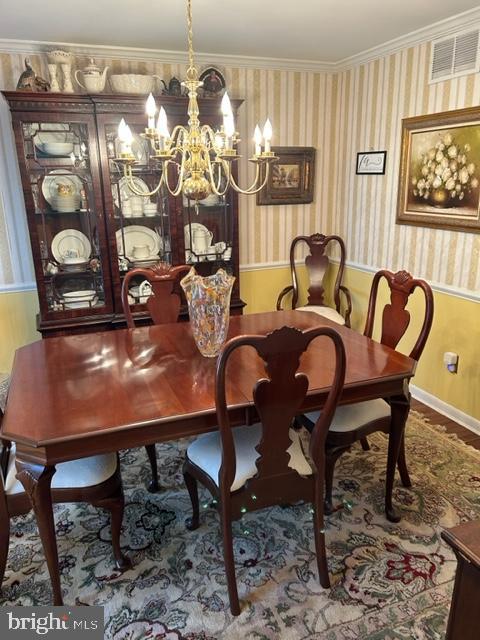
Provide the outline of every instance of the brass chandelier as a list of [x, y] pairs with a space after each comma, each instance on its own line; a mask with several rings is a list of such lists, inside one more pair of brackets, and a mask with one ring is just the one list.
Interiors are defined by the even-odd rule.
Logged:
[[[242, 157], [237, 154], [236, 146], [240, 141], [236, 131], [233, 114], [228, 94], [224, 94], [221, 105], [223, 124], [216, 132], [208, 125], [200, 125], [197, 97], [198, 88], [202, 86], [194, 61], [191, 0], [187, 0], [188, 49], [189, 65], [186, 74], [186, 81], [182, 84], [188, 88], [188, 126], [177, 125], [170, 134], [165, 110], [161, 106], [156, 124], [155, 119], [157, 109], [153, 95], [149, 95], [146, 105], [148, 123], [142, 136], [149, 140], [152, 150], [151, 157], [160, 163], [161, 175], [157, 186], [148, 194], [139, 191], [133, 179], [132, 170], [137, 161], [132, 151], [133, 134], [123, 118], [118, 128], [120, 151], [115, 161], [122, 164], [129, 188], [134, 194], [142, 196], [155, 195], [164, 185], [173, 196], [183, 195], [197, 204], [212, 193], [222, 197], [230, 187], [240, 193], [249, 195], [258, 193], [266, 184], [269, 176], [270, 164], [278, 159], [271, 150], [272, 127], [268, 118], [263, 129], [263, 140], [259, 125], [255, 127], [254, 139], [255, 145], [254, 155], [248, 160], [256, 166], [255, 179], [248, 188], [242, 189], [237, 183], [232, 172], [232, 163]], [[169, 166], [174, 166], [176, 178], [175, 184], [169, 184]], [[259, 169], [262, 164], [266, 165], [263, 180]]]

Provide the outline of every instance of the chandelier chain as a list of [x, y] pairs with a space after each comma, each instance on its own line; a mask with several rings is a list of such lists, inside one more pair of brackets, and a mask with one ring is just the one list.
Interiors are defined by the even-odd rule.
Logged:
[[196, 78], [197, 72], [194, 62], [193, 37], [192, 14], [192, 5], [191, 0], [187, 0], [187, 16], [188, 38], [188, 48], [189, 66], [187, 70], [187, 77], [190, 79]]

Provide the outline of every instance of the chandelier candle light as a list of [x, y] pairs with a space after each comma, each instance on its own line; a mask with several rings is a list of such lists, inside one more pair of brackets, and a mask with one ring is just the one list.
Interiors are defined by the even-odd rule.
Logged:
[[[188, 45], [189, 64], [186, 74], [186, 81], [182, 84], [188, 88], [188, 126], [177, 125], [170, 135], [165, 109], [160, 107], [156, 123], [157, 106], [151, 93], [146, 101], [147, 126], [142, 136], [149, 140], [153, 152], [150, 156], [161, 164], [161, 175], [157, 186], [148, 194], [139, 191], [134, 182], [131, 168], [138, 163], [132, 151], [133, 134], [123, 118], [118, 126], [118, 136], [120, 143], [119, 156], [114, 160], [124, 165], [124, 173], [130, 190], [137, 195], [143, 196], [156, 194], [164, 184], [173, 197], [182, 194], [197, 203], [212, 193], [222, 197], [230, 187], [240, 193], [249, 195], [258, 193], [268, 182], [270, 164], [278, 159], [271, 150], [272, 126], [268, 117], [265, 123], [262, 134], [257, 124], [254, 135], [255, 153], [249, 160], [256, 166], [255, 179], [248, 188], [242, 189], [236, 182], [232, 172], [232, 163], [242, 157], [237, 154], [236, 146], [240, 141], [236, 132], [234, 118], [228, 93], [224, 94], [221, 104], [223, 124], [219, 130], [215, 131], [208, 125], [200, 125], [197, 92], [203, 83], [198, 80], [198, 72], [194, 62], [192, 27], [191, 0], [187, 0]], [[178, 177], [174, 185], [170, 184], [168, 176], [168, 168], [171, 164], [176, 167]], [[267, 164], [262, 181], [260, 169], [260, 164]], [[262, 140], [265, 146], [262, 151]]]

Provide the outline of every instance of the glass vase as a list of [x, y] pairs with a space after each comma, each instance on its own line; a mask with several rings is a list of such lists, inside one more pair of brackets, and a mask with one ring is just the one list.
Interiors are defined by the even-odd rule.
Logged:
[[231, 293], [235, 278], [222, 269], [218, 270], [216, 274], [205, 277], [198, 275], [193, 267], [180, 283], [185, 293], [188, 305], [190, 321], [194, 338], [200, 353], [206, 357], [214, 357], [218, 355], [227, 337], [229, 322]]

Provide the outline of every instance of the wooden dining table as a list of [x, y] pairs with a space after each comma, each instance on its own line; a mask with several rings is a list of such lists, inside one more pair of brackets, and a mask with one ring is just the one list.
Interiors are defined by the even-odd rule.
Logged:
[[[30, 499], [36, 517], [53, 587], [54, 604], [62, 604], [50, 485], [57, 463], [98, 454], [201, 434], [216, 428], [215, 397], [215, 375], [216, 359], [202, 357], [195, 344], [189, 323], [170, 324], [50, 338], [23, 347], [16, 351], [7, 405], [2, 426], [2, 438], [15, 442], [17, 475]], [[246, 334], [266, 334], [285, 325], [303, 329], [327, 325], [338, 331], [344, 342], [347, 360], [345, 383], [340, 402], [344, 404], [377, 398], [390, 398], [392, 419], [387, 460], [385, 511], [391, 521], [400, 520], [392, 505], [392, 490], [399, 451], [410, 406], [408, 384], [415, 371], [415, 361], [346, 327], [340, 326], [312, 312], [296, 311], [273, 312], [231, 317], [228, 337]], [[256, 418], [252, 396], [254, 383], [265, 374], [262, 362], [251, 348], [245, 347], [233, 354], [227, 372], [227, 397], [232, 424], [253, 423]], [[334, 354], [330, 340], [320, 337], [302, 357], [299, 370], [309, 377], [309, 390], [301, 410], [306, 411], [322, 408], [333, 376]]]

